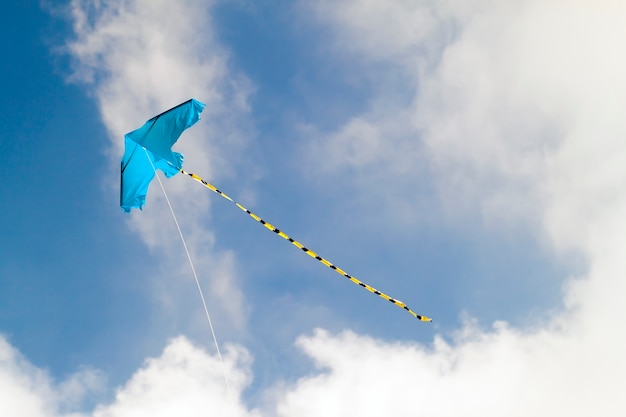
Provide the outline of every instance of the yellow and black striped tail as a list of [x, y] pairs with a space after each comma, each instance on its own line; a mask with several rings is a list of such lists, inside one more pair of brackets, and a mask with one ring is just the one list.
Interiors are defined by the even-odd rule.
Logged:
[[196, 174], [189, 173], [181, 169], [180, 172], [191, 177], [222, 197], [236, 205], [240, 209], [245, 212], [256, 221], [260, 223], [268, 229], [284, 239], [288, 241], [311, 257], [358, 285], [386, 300], [405, 310], [418, 319], [425, 322], [431, 322], [432, 319], [416, 313], [412, 310], [403, 302], [393, 298], [362, 282], [344, 271], [305, 246], [271, 224], [267, 222], [234, 200], [211, 184], [204, 180]]

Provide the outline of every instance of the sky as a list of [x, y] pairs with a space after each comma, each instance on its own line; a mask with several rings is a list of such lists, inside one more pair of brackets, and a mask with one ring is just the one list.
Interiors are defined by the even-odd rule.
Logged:
[[[2, 89], [0, 260], [0, 416], [25, 417], [231, 416], [238, 417], [376, 416], [401, 413], [418, 416], [622, 416], [626, 410], [626, 336], [621, 328], [626, 290], [626, 160], [626, 60], [624, 52], [626, 5], [619, 1], [517, 0], [513, 1], [327, 0], [292, 1], [124, 0], [24, 1], [6, 4], [1, 15]], [[434, 320], [424, 324], [315, 261], [185, 175], [163, 180], [206, 298], [221, 355], [216, 350], [193, 275], [166, 200], [157, 182], [151, 184], [145, 208], [126, 214], [119, 209], [119, 168], [124, 134], [141, 126], [147, 119], [192, 97], [206, 104], [200, 121], [185, 132], [173, 149], [185, 155], [185, 170], [194, 172], [334, 264]]]

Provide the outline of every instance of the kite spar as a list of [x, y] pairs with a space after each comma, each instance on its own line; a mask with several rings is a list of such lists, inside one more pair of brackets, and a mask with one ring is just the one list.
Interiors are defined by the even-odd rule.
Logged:
[[354, 283], [405, 310], [419, 320], [429, 322], [433, 319], [416, 313], [403, 302], [391, 297], [354, 277], [316, 253], [246, 208], [213, 185], [195, 174], [187, 172], [182, 169], [183, 157], [180, 153], [172, 152], [171, 148], [178, 139], [184, 130], [190, 127], [200, 119], [199, 115], [206, 106], [193, 98], [173, 108], [150, 119], [140, 128], [125, 135], [125, 153], [122, 159], [121, 172], [121, 187], [120, 204], [123, 211], [128, 212], [133, 208], [142, 209], [150, 182], [154, 177], [156, 168], [161, 169], [168, 179], [179, 172], [189, 176], [220, 196], [232, 203], [266, 228], [292, 244], [310, 256]]

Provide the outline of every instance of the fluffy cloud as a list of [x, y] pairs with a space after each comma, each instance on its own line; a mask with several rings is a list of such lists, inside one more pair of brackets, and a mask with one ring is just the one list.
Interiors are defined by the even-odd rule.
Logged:
[[[170, 341], [160, 356], [147, 359], [124, 386], [118, 389], [113, 400], [108, 404], [101, 404], [92, 411], [79, 412], [73, 411], [84, 407], [82, 403], [87, 396], [101, 392], [104, 386], [103, 374], [96, 370], [84, 370], [69, 377], [66, 381], [56, 382], [44, 371], [30, 364], [4, 338], [0, 336], [0, 414], [13, 417], [73, 417], [172, 416], [194, 416], [207, 414], [224, 416], [255, 417], [260, 414], [254, 410], [250, 411], [241, 402], [241, 392], [251, 381], [249, 373], [250, 358], [246, 351], [236, 347], [229, 348], [221, 360], [193, 345], [183, 336]], [[225, 384], [225, 375], [230, 383]]]
[[[373, 88], [372, 107], [329, 134], [326, 144], [335, 153], [347, 155], [345, 161], [357, 173], [356, 178], [403, 187], [405, 177], [416, 179], [420, 172], [373, 169], [382, 161], [404, 161], [409, 150], [428, 159], [441, 200], [450, 214], [478, 215], [499, 228], [521, 225], [535, 229], [561, 254], [574, 252], [588, 263], [587, 276], [569, 279], [563, 291], [565, 310], [554, 313], [546, 323], [532, 322], [527, 330], [515, 329], [500, 323], [487, 332], [468, 324], [451, 344], [437, 340], [431, 351], [419, 346], [391, 345], [350, 334], [331, 336], [319, 333], [300, 342], [327, 372], [302, 380], [281, 405], [284, 415], [315, 413], [340, 414], [347, 405], [366, 401], [375, 410], [386, 405], [388, 411], [430, 415], [586, 415], [597, 411], [613, 416], [624, 412], [626, 404], [619, 392], [626, 388], [622, 376], [626, 366], [622, 353], [626, 340], [617, 329], [625, 310], [618, 294], [624, 294], [626, 266], [621, 249], [626, 245], [626, 198], [621, 190], [626, 178], [624, 134], [626, 123], [620, 115], [626, 106], [626, 58], [620, 53], [626, 30], [620, 22], [626, 17], [626, 7], [618, 2], [576, 3], [557, 1], [484, 2], [421, 4], [413, 2], [378, 2], [354, 0], [339, 3], [323, 1], [305, 5], [336, 33], [338, 51], [350, 53], [370, 68], [400, 67], [408, 87], [413, 88], [412, 104], [402, 109], [401, 116], [389, 114], [373, 105], [383, 96], [391, 103], [395, 93]], [[343, 392], [348, 399], [307, 411], [303, 404], [329, 392]], [[315, 160], [333, 176], [346, 167]], [[376, 415], [364, 405], [362, 415]], [[422, 22], [413, 30], [405, 30], [413, 22]], [[387, 146], [379, 146], [383, 136]]]
[[30, 364], [1, 334], [0, 337], [0, 415], [16, 417], [79, 417], [83, 414], [72, 412], [65, 412], [65, 410], [75, 410], [81, 407], [90, 394], [97, 394], [103, 390], [105, 382], [103, 374], [99, 371], [91, 369], [85, 369], [70, 376], [67, 380], [57, 383], [52, 379], [48, 373]]
[[[160, 357], [147, 360], [143, 368], [136, 372], [123, 388], [119, 389], [112, 404], [98, 407], [92, 417], [153, 416], [184, 416], [211, 415], [249, 417], [259, 416], [256, 411], [249, 412], [240, 402], [242, 389], [250, 382], [250, 377], [245, 371], [249, 366], [249, 357], [245, 351], [233, 348], [224, 358], [223, 362], [194, 346], [186, 338], [180, 337], [170, 342]], [[225, 373], [228, 379], [228, 385], [225, 384]]]
[[450, 343], [438, 337], [430, 347], [404, 343], [390, 343], [349, 332], [332, 336], [320, 330], [310, 337], [300, 339], [299, 344], [316, 362], [320, 372], [302, 379], [294, 386], [289, 388], [277, 406], [277, 415], [286, 416], [342, 415], [352, 413], [364, 416], [376, 416], [382, 413], [439, 416], [489, 416], [506, 415], [515, 416], [567, 414], [574, 416], [583, 416], [598, 412], [608, 415], [621, 415], [626, 406], [622, 393], [624, 388], [623, 373], [626, 369], [621, 354], [626, 346], [621, 336], [610, 336], [603, 325], [593, 328], [594, 323], [583, 320], [561, 326], [554, 324], [529, 332], [508, 327], [505, 323], [495, 323], [492, 330], [485, 332], [469, 321]]
[[[577, 3], [575, 7], [561, 1], [537, 2], [440, 2], [436, 5], [416, 2], [384, 2], [355, 0], [339, 2], [320, 1], [305, 5], [335, 34], [334, 47], [343, 55], [350, 54], [365, 71], [378, 71], [371, 78], [384, 80], [388, 73], [400, 76], [405, 88], [402, 92], [371, 86], [370, 110], [354, 116], [335, 132], [330, 132], [324, 147], [327, 151], [312, 163], [334, 173], [351, 166], [360, 175], [351, 175], [363, 184], [377, 183], [405, 185], [407, 176], [422, 178], [424, 161], [437, 179], [437, 188], [450, 212], [469, 205], [488, 218], [510, 221], [514, 217], [552, 218], [546, 228], [559, 233], [551, 236], [562, 243], [581, 239], [577, 236], [561, 236], [582, 228], [570, 227], [580, 219], [570, 219], [574, 211], [557, 208], [559, 201], [588, 205], [599, 198], [613, 198], [605, 195], [589, 198], [607, 188], [597, 183], [610, 177], [617, 182], [624, 172], [617, 160], [607, 168], [624, 128], [618, 112], [623, 104], [624, 79], [621, 75], [626, 64], [619, 50], [624, 31], [619, 22], [625, 11], [617, 2], [604, 2], [593, 6]], [[575, 182], [581, 165], [599, 173]], [[412, 105], [394, 104], [391, 109], [378, 107], [378, 103], [405, 103], [407, 95], [412, 97]], [[379, 169], [381, 161], [394, 162], [389, 170]], [[345, 160], [327, 159], [327, 155], [346, 155]]]
[[[98, 104], [104, 123], [110, 135], [111, 173], [115, 172], [122, 152], [123, 134], [138, 127], [150, 117], [194, 96], [208, 105], [202, 116], [203, 121], [185, 133], [185, 139], [176, 145], [186, 158], [186, 165], [203, 176], [218, 178], [217, 172], [229, 172], [219, 155], [229, 157], [239, 152], [244, 144], [242, 130], [237, 124], [244, 125], [250, 86], [246, 79], [228, 68], [228, 55], [214, 39], [210, 12], [211, 2], [192, 0], [177, 2], [175, 8], [169, 1], [115, 1], [75, 0], [70, 4], [75, 39], [66, 46], [74, 64], [73, 80], [88, 84]], [[215, 250], [213, 234], [200, 220], [208, 218], [210, 195], [199, 187], [188, 187], [176, 177], [166, 183], [166, 187], [177, 212], [185, 214], [183, 225], [196, 268], [210, 278], [203, 284], [213, 296], [210, 302], [215, 313], [223, 313], [224, 319], [239, 327], [244, 323], [243, 296], [236, 284], [232, 252]], [[179, 263], [185, 259], [171, 216], [166, 210], [153, 210], [149, 207], [167, 207], [155, 181], [148, 196], [147, 207], [140, 216], [132, 215], [128, 224], [152, 250], [157, 252], [170, 271], [181, 270], [180, 276], [190, 277], [189, 265]], [[186, 304], [177, 302], [182, 288], [168, 276], [154, 285], [154, 290], [168, 309], [168, 317], [177, 317], [176, 310]], [[118, 187], [118, 176], [111, 175], [108, 181], [110, 188]], [[188, 321], [194, 323], [201, 322], [201, 312], [197, 310], [198, 320]], [[192, 283], [181, 287], [194, 289]], [[178, 313], [187, 316], [190, 311]]]

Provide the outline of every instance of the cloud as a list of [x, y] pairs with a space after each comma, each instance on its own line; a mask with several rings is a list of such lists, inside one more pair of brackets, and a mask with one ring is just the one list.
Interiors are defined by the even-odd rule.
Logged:
[[[338, 130], [328, 132], [324, 147], [342, 155], [355, 174], [344, 178], [360, 186], [362, 179], [402, 189], [406, 178], [419, 179], [420, 169], [412, 172], [378, 169], [381, 161], [403, 160], [410, 148], [428, 161], [440, 200], [450, 217], [477, 218], [501, 230], [515, 226], [533, 229], [560, 254], [575, 254], [586, 261], [587, 273], [566, 281], [563, 292], [564, 307], [517, 330], [502, 322], [484, 331], [470, 321], [450, 343], [438, 337], [431, 350], [419, 345], [395, 345], [348, 333], [331, 336], [322, 331], [300, 340], [300, 345], [318, 362], [322, 373], [302, 379], [279, 406], [280, 415], [338, 415], [348, 411], [362, 415], [400, 412], [429, 415], [585, 415], [598, 412], [616, 416], [626, 410], [623, 397], [626, 341], [617, 329], [626, 310], [616, 294], [624, 294], [626, 265], [620, 250], [626, 243], [626, 198], [621, 189], [626, 181], [624, 133], [626, 124], [620, 115], [626, 104], [626, 58], [620, 53], [626, 30], [619, 22], [626, 17], [626, 7], [618, 2], [587, 3], [523, 1], [519, 2], [443, 2], [426, 5], [409, 2], [379, 2], [354, 0], [339, 3], [323, 1], [303, 5], [336, 33], [338, 52], [351, 54], [374, 71], [383, 64], [401, 69], [414, 97], [399, 117], [375, 106], [378, 101], [403, 102], [396, 92], [373, 88], [370, 109], [347, 120]], [[318, 159], [310, 163], [324, 168], [334, 177], [346, 167]], [[407, 32], [409, 23], [426, 21], [426, 25]], [[392, 213], [397, 201], [390, 201], [387, 210]], [[385, 43], [375, 39], [380, 32]]]
[[[228, 53], [215, 39], [210, 12], [212, 2], [189, 0], [176, 3], [146, 0], [117, 1], [73, 0], [70, 7], [75, 38], [66, 45], [74, 67], [72, 80], [86, 84], [94, 95], [110, 138], [108, 146], [112, 174], [116, 172], [122, 150], [123, 134], [140, 126], [150, 117], [193, 96], [207, 104], [201, 122], [185, 133], [185, 137], [175, 148], [186, 156], [186, 167], [208, 178], [219, 178], [230, 171], [222, 157], [231, 159], [245, 147], [244, 128], [248, 110], [247, 99], [252, 90], [249, 81], [229, 68]], [[189, 243], [196, 268], [206, 280], [203, 284], [210, 296], [214, 312], [241, 329], [246, 313], [243, 296], [237, 285], [233, 252], [216, 250], [212, 231], [203, 224], [208, 217], [211, 194], [176, 177], [165, 184]], [[158, 208], [167, 206], [155, 180], [148, 197], [146, 209], [140, 215], [132, 214], [127, 223], [171, 271], [179, 270], [182, 277], [192, 277], [169, 212]], [[175, 311], [188, 304], [174, 301], [182, 297], [179, 283], [168, 274], [152, 287], [168, 310], [167, 316], [187, 315], [190, 311]], [[117, 173], [106, 180], [112, 191], [118, 187]], [[184, 286], [195, 291], [194, 283]], [[198, 297], [191, 292], [183, 296]]]
[[[194, 346], [184, 336], [171, 340], [160, 357], [148, 359], [142, 368], [136, 372], [124, 386], [119, 389], [112, 404], [99, 406], [93, 413], [93, 417], [119, 417], [132, 415], [169, 416], [173, 415], [182, 416], [210, 415], [252, 417], [260, 415], [255, 411], [249, 411], [240, 402], [242, 389], [250, 382], [249, 367], [249, 356], [244, 350], [233, 347], [224, 357], [224, 363], [215, 357]], [[224, 371], [228, 377], [230, 392], [224, 381]]]
[[0, 415], [16, 417], [79, 417], [83, 414], [68, 411], [82, 408], [91, 395], [96, 396], [103, 392], [105, 381], [103, 373], [94, 369], [86, 368], [70, 376], [64, 381], [56, 383], [47, 372], [32, 365], [10, 344], [4, 336], [0, 334], [0, 391], [1, 395], [0, 408]]
[[[214, 414], [222, 416], [255, 417], [261, 415], [255, 410], [249, 410], [241, 402], [242, 391], [251, 381], [249, 370], [251, 360], [249, 354], [243, 349], [233, 346], [227, 348], [222, 360], [193, 345], [184, 336], [170, 340], [160, 356], [147, 359], [141, 368], [135, 372], [126, 384], [118, 389], [113, 399], [108, 403], [101, 403], [91, 411], [77, 412], [80, 408], [89, 408], [83, 405], [85, 398], [102, 392], [104, 382], [102, 372], [91, 369], [85, 369], [60, 382], [56, 382], [44, 371], [27, 362], [4, 338], [0, 336], [0, 390], [2, 397], [0, 404], [0, 414], [13, 417], [81, 417], [164, 416], [195, 416], [199, 414]], [[226, 373], [229, 383], [229, 390], [224, 382]]]
[[[306, 3], [305, 7], [335, 34], [337, 54], [354, 56], [363, 71], [378, 71], [370, 78], [384, 80], [388, 72], [400, 77], [405, 89], [400, 92], [371, 85], [370, 108], [362, 114], [355, 115], [336, 131], [327, 132], [324, 155], [317, 153], [310, 165], [328, 168], [330, 176], [352, 166], [359, 184], [380, 183], [404, 188], [408, 175], [426, 182], [422, 161], [427, 161], [429, 175], [435, 175], [438, 192], [449, 212], [475, 210], [488, 219], [509, 222], [545, 216], [553, 194], [565, 190], [567, 184], [538, 186], [548, 177], [552, 181], [566, 181], [584, 161], [576, 160], [597, 154], [598, 166], [613, 152], [614, 140], [623, 130], [617, 114], [622, 102], [624, 60], [618, 50], [623, 30], [615, 18], [624, 15], [620, 5], [610, 2], [595, 6], [567, 7], [560, 1], [503, 3], [495, 2], [438, 2], [437, 6], [410, 2], [355, 1]], [[413, 171], [377, 168], [380, 161], [398, 161], [401, 167], [407, 166], [406, 160], [420, 158]], [[589, 145], [588, 135], [599, 135], [608, 147]], [[324, 159], [328, 155], [346, 155], [344, 164], [330, 163]], [[356, 135], [348, 135], [358, 125], [370, 127]], [[591, 184], [595, 191], [573, 192], [569, 195], [587, 195], [602, 188]], [[561, 227], [560, 233], [571, 233], [575, 228]], [[380, 109], [379, 102], [397, 104]], [[403, 106], [408, 95], [412, 104]], [[556, 217], [548, 228], [556, 227]]]
[[[287, 393], [278, 407], [278, 416], [344, 415], [350, 412], [364, 417], [400, 413], [415, 415], [452, 416], [456, 415], [479, 416], [509, 415], [514, 416], [567, 414], [577, 416], [598, 412], [608, 415], [619, 415], [624, 409], [622, 369], [614, 369], [616, 356], [588, 359], [589, 353], [599, 349], [606, 353], [605, 341], [596, 339], [594, 335], [569, 329], [543, 329], [528, 334], [516, 330], [497, 322], [491, 332], [484, 332], [469, 321], [461, 333], [456, 335], [453, 345], [438, 337], [431, 348], [409, 343], [391, 343], [348, 332], [333, 336], [321, 330], [309, 337], [300, 338], [299, 345], [315, 360], [320, 372], [303, 378]], [[618, 354], [619, 350], [610, 348], [610, 354]]]

